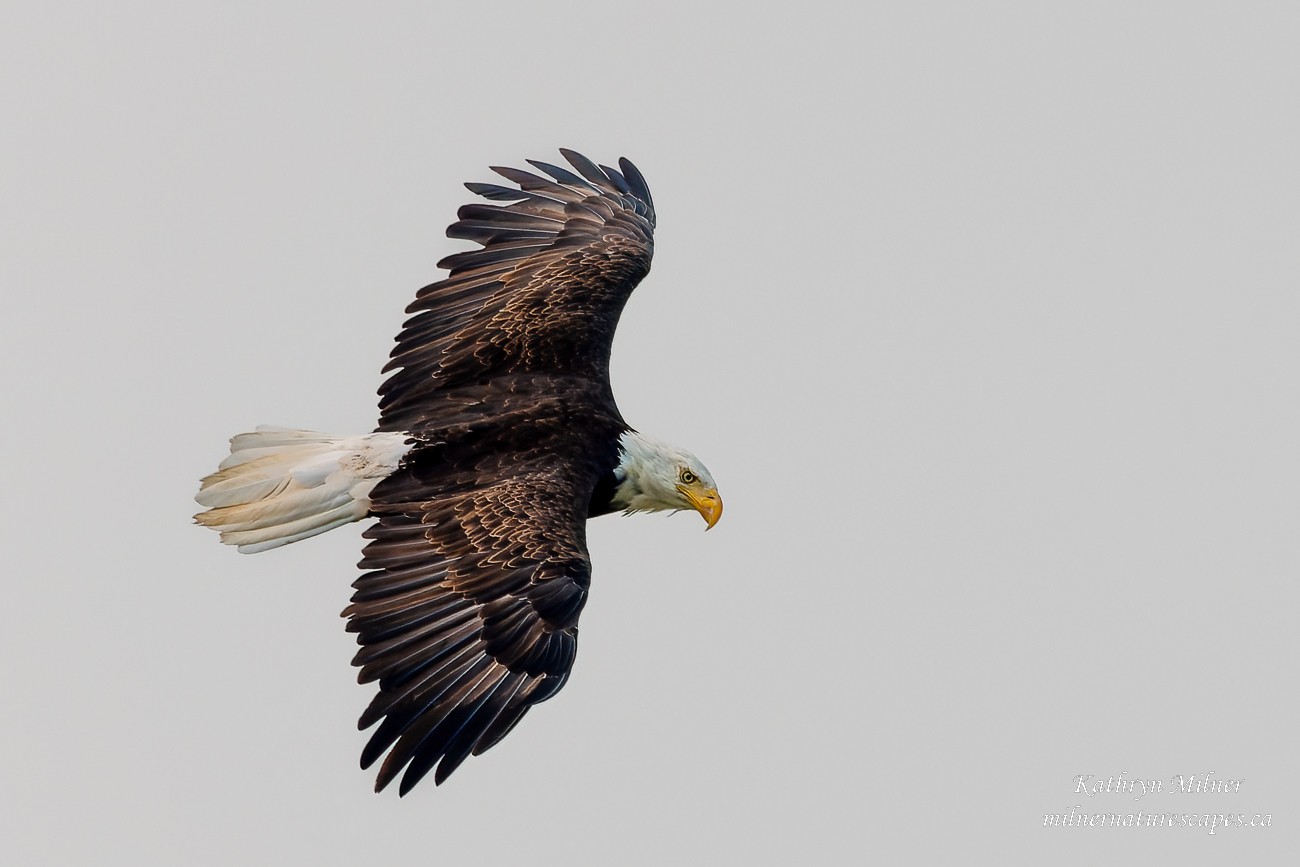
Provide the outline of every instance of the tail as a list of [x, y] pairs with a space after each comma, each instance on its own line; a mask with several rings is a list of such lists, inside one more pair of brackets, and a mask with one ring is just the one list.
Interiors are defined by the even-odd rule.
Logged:
[[366, 517], [370, 508], [369, 495], [377, 483], [394, 472], [414, 442], [406, 433], [379, 433], [350, 437], [259, 425], [255, 432], [240, 434], [231, 439], [231, 453], [214, 473], [203, 479], [196, 501], [209, 509], [195, 516], [195, 522], [219, 531], [223, 543], [236, 545], [242, 553], [254, 553], [288, 544]]

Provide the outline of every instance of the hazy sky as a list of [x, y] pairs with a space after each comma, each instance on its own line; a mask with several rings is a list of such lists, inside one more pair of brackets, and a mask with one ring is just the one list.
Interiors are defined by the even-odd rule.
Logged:
[[[529, 864], [1032, 863], [1279, 863], [1300, 844], [1295, 656], [1300, 540], [1298, 24], [1292, 3], [901, 3], [760, 5], [176, 3], [8, 4], [0, 11], [0, 258], [6, 580], [0, 838], [12, 864]], [[445, 786], [374, 796], [354, 722], [372, 693], [357, 685], [342, 619], [361, 549], [360, 524], [270, 553], [243, 557], [189, 523], [197, 481], [221, 459], [229, 436], [263, 422], [352, 434], [372, 428], [379, 375], [408, 303], [458, 244], [442, 233], [488, 165], [557, 158], [562, 145], [606, 163], [627, 155], [647, 175], [660, 214], [654, 270], [629, 303], [613, 353], [614, 390], [630, 423], [700, 454], [720, 483], [728, 513], [712, 533], [693, 515], [598, 519], [589, 530], [595, 577], [573, 679], [496, 748], [464, 765]], [[1271, 828], [1043, 827], [1045, 813], [1085, 814], [1272, 815]], [[1162, 781], [1161, 792], [1081, 792], [1076, 776]], [[1244, 781], [1234, 793], [1178, 793], [1177, 777]]]

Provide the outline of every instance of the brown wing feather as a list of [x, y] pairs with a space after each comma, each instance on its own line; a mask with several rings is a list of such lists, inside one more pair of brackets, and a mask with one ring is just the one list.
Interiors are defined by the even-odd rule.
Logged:
[[386, 370], [397, 369], [382, 388], [380, 429], [410, 431], [416, 443], [401, 469], [371, 492], [373, 525], [352, 604], [344, 613], [361, 647], [355, 658], [360, 682], [378, 682], [379, 691], [359, 721], [362, 729], [377, 725], [361, 757], [365, 768], [386, 754], [375, 785], [381, 790], [400, 774], [403, 795], [433, 768], [439, 784], [466, 758], [493, 746], [537, 703], [558, 692], [568, 677], [576, 653], [577, 623], [591, 580], [584, 530], [593, 490], [616, 463], [618, 435], [626, 429], [608, 388], [608, 358], [614, 330], [626, 299], [650, 267], [655, 211], [645, 180], [627, 160], [618, 172], [562, 150], [576, 172], [533, 161], [540, 174], [513, 169], [495, 169], [519, 188], [470, 183], [469, 189], [502, 206], [479, 203], [463, 206], [447, 235], [479, 242], [482, 248], [444, 258], [450, 276], [419, 291]]
[[621, 172], [596, 165], [573, 151], [561, 151], [577, 173], [547, 163], [530, 161], [544, 176], [516, 169], [493, 169], [520, 186], [517, 190], [490, 184], [467, 184], [469, 190], [504, 205], [474, 204], [463, 206], [447, 235], [478, 242], [482, 248], [448, 257], [438, 264], [451, 269], [450, 276], [422, 289], [406, 312], [416, 314], [406, 322], [385, 371], [397, 371], [380, 387], [381, 430], [415, 430], [429, 419], [427, 400], [436, 392], [482, 382], [505, 373], [540, 372], [577, 375], [607, 384], [608, 359], [615, 327], [628, 296], [649, 270], [653, 252], [654, 208], [645, 180], [629, 161], [620, 161]]
[[468, 755], [481, 753], [499, 741], [533, 705], [553, 695], [567, 679], [577, 648], [577, 621], [589, 590], [590, 566], [585, 547], [586, 503], [594, 482], [590, 473], [553, 459], [542, 459], [530, 465], [515, 467], [457, 495], [426, 501], [428, 486], [419, 467], [403, 471], [380, 484], [372, 495], [380, 522], [369, 530], [363, 566], [374, 569], [356, 581], [353, 603], [344, 613], [362, 646], [355, 659], [361, 682], [379, 681], [379, 692], [359, 722], [362, 729], [381, 721], [362, 754], [362, 767], [368, 767], [387, 751], [375, 788], [381, 790], [405, 769], [399, 791], [404, 794], [436, 765], [435, 781], [440, 784]]

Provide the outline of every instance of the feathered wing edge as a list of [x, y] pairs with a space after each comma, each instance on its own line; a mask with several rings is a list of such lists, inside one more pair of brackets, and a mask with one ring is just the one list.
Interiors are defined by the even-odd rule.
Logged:
[[352, 603], [343, 613], [362, 646], [354, 658], [360, 683], [379, 682], [379, 692], [359, 720], [361, 730], [379, 723], [363, 752], [360, 765], [367, 769], [387, 752], [376, 779], [377, 792], [401, 774], [400, 794], [404, 795], [436, 766], [435, 783], [440, 784], [470, 755], [480, 754], [498, 743], [534, 705], [554, 695], [566, 682], [576, 654], [577, 620], [586, 599], [590, 572], [583, 545], [585, 515], [576, 515], [570, 484], [562, 477], [502, 480], [457, 497], [430, 502], [412, 502], [422, 485], [411, 474], [403, 473], [376, 489], [378, 523], [365, 532], [370, 540], [360, 567], [372, 570], [357, 580]]
[[[418, 291], [384, 372], [393, 372], [380, 388], [381, 430], [410, 429], [416, 424], [423, 403], [437, 390], [469, 383], [527, 365], [502, 330], [518, 326], [518, 312], [503, 311], [511, 301], [540, 319], [550, 315], [553, 291], [583, 286], [585, 298], [615, 318], [631, 291], [650, 268], [655, 220], [653, 201], [644, 178], [630, 161], [620, 159], [621, 171], [596, 164], [572, 150], [560, 150], [576, 171], [530, 159], [537, 173], [499, 166], [492, 169], [518, 187], [486, 183], [466, 183], [467, 189], [497, 204], [472, 203], [459, 208], [457, 221], [446, 230], [449, 237], [477, 242], [481, 248], [447, 256], [437, 266], [451, 270], [449, 276]], [[558, 327], [572, 306], [554, 307]], [[513, 297], [524, 291], [535, 296], [528, 304], [519, 304]]]

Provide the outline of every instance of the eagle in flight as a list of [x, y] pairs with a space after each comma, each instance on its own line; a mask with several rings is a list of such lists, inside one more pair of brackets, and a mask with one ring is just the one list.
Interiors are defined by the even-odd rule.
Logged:
[[493, 167], [514, 186], [470, 182], [468, 190], [493, 202], [463, 205], [446, 235], [482, 245], [438, 262], [450, 274], [418, 292], [386, 368], [376, 432], [353, 437], [266, 426], [232, 438], [230, 455], [201, 483], [196, 520], [248, 554], [277, 547], [373, 516], [351, 603], [343, 613], [361, 648], [354, 658], [361, 683], [378, 682], [378, 693], [359, 719], [359, 729], [377, 725], [360, 758], [364, 769], [383, 757], [376, 792], [400, 775], [402, 796], [432, 770], [439, 785], [468, 757], [493, 747], [538, 703], [557, 693], [569, 677], [577, 649], [578, 619], [589, 593], [591, 566], [584, 537], [587, 519], [608, 513], [693, 509], [712, 527], [722, 515], [722, 502], [711, 474], [693, 454], [632, 430], [616, 408], [608, 373], [612, 339], [624, 304], [651, 266], [655, 213], [647, 183], [633, 164], [622, 158], [619, 171], [562, 149], [572, 169], [530, 160], [537, 172]]

